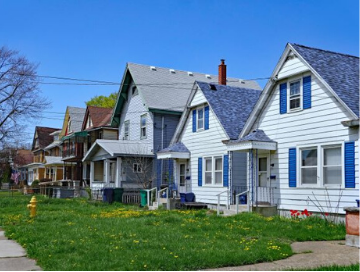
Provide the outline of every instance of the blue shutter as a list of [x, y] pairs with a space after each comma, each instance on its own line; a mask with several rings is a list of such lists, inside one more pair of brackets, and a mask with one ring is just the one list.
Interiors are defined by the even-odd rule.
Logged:
[[205, 130], [208, 130], [209, 128], [209, 106], [207, 106], [204, 108], [205, 114]]
[[202, 158], [198, 158], [198, 186], [201, 187], [202, 185]]
[[193, 123], [193, 126], [192, 131], [195, 132], [196, 132], [196, 126], [197, 128], [196, 123], [196, 119], [197, 111], [195, 110], [194, 109], [192, 113], [193, 117], [192, 119]]
[[223, 186], [225, 187], [229, 187], [229, 155], [224, 155], [223, 168]]
[[280, 114], [283, 114], [287, 113], [287, 83], [282, 83], [284, 84], [280, 84]]
[[303, 109], [307, 109], [311, 108], [311, 76], [308, 76], [303, 78]]
[[289, 187], [296, 187], [297, 179], [296, 161], [296, 148], [290, 148], [289, 151]]
[[345, 156], [345, 162], [344, 166], [345, 170], [345, 188], [355, 188], [355, 143], [353, 142], [346, 142], [345, 144], [345, 148], [344, 152]]

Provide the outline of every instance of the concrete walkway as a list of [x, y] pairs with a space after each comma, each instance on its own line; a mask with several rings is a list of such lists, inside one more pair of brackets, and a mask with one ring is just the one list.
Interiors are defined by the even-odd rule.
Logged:
[[350, 265], [359, 263], [359, 249], [357, 248], [349, 247], [345, 245], [345, 241], [321, 241], [319, 242], [297, 242], [292, 245], [293, 253], [298, 253], [289, 258], [269, 263], [264, 263], [235, 267], [230, 267], [215, 269], [210, 269], [206, 271], [277, 271], [293, 269], [300, 269], [298, 270], [317, 268], [322, 266], [341, 265]]
[[30, 259], [26, 257], [26, 253], [24, 249], [20, 245], [13, 241], [6, 238], [3, 231], [0, 228], [0, 270], [3, 271], [39, 271], [42, 269], [37, 266], [35, 261]]

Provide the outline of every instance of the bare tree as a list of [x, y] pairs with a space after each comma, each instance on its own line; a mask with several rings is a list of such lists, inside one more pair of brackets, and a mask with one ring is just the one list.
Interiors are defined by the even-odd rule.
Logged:
[[136, 182], [137, 184], [141, 185], [142, 188], [147, 189], [151, 187], [152, 186], [156, 176], [155, 175], [153, 169], [153, 159], [143, 155], [139, 154], [140, 155], [133, 155], [125, 157], [124, 157], [123, 161], [124, 165], [129, 171], [133, 173], [132, 177]]
[[41, 114], [44, 109], [48, 108], [49, 102], [40, 95], [39, 84], [39, 80], [36, 73], [37, 65], [31, 63], [24, 57], [19, 55], [17, 51], [11, 50], [5, 47], [1, 47], [0, 50], [0, 148], [3, 148], [7, 142], [14, 142], [26, 138], [23, 132], [26, 125], [31, 121], [41, 117]]

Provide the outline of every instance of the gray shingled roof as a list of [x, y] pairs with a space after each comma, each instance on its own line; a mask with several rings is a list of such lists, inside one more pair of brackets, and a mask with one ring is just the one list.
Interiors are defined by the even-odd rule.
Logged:
[[187, 148], [182, 142], [178, 142], [178, 143], [173, 144], [166, 148], [158, 152], [158, 153], [175, 152], [190, 152]]
[[232, 141], [229, 142], [234, 143], [248, 141], [253, 141], [270, 142], [276, 142], [272, 140], [265, 134], [264, 130], [256, 129], [250, 133], [246, 136], [242, 138]]
[[86, 110], [85, 108], [72, 107], [68, 106], [68, 110], [71, 120], [71, 126], [70, 128], [71, 132], [78, 132], [82, 130], [82, 125]]
[[[195, 81], [211, 82], [216, 83], [218, 82], [218, 76], [212, 75], [208, 79], [205, 74], [193, 72], [190, 76], [187, 71], [174, 70], [172, 73], [169, 68], [165, 68], [155, 67], [156, 70], [152, 70], [150, 66], [131, 63], [128, 63], [128, 68], [134, 81], [144, 100], [147, 106], [152, 109], [169, 110], [182, 112], [183, 111]], [[227, 78], [227, 85], [256, 89], [260, 90], [260, 87], [256, 81], [244, 81], [234, 78]]]
[[318, 49], [296, 44], [290, 44], [305, 60], [308, 64], [314, 68], [317, 72], [330, 86], [351, 110], [359, 117], [359, 57], [339, 53]]
[[256, 89], [243, 88], [214, 84], [216, 90], [211, 90], [210, 84], [203, 82], [196, 82], [204, 94], [208, 102], [228, 135], [230, 139], [237, 139], [251, 112], [261, 94], [261, 91]]

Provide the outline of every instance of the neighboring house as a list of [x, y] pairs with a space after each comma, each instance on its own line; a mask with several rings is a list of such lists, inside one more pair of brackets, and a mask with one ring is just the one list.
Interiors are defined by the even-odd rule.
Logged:
[[44, 148], [44, 149], [47, 153], [48, 156], [45, 156], [45, 179], [49, 181], [54, 182], [59, 181], [63, 179], [63, 166], [62, 157], [61, 142], [59, 138], [59, 136], [61, 132], [61, 129], [50, 134], [53, 138], [53, 142], [51, 144]]
[[82, 182], [82, 164], [81, 160], [83, 156], [83, 152], [84, 144], [87, 139], [87, 133], [81, 131], [82, 125], [84, 118], [86, 109], [84, 108], [72, 107], [68, 106], [65, 115], [61, 132], [59, 135], [59, 139], [61, 140], [62, 154], [62, 160], [64, 164], [64, 173], [63, 177], [64, 181], [71, 181]]
[[195, 82], [194, 86], [187, 103], [171, 145], [157, 153], [157, 159], [171, 159], [175, 160], [174, 174], [176, 187], [180, 193], [193, 192], [196, 197], [196, 201], [211, 204], [216, 204], [218, 200], [217, 195], [226, 192], [221, 198], [221, 204], [226, 204], [228, 187], [234, 192], [246, 191], [247, 186], [246, 153], [240, 153], [229, 155], [226, 145], [222, 142], [237, 139], [261, 93], [260, 87], [256, 84], [253, 89], [200, 82]]
[[[113, 109], [111, 108], [105, 108], [92, 106], [88, 106], [86, 110], [82, 125], [81, 132], [87, 132], [87, 136], [84, 144], [83, 153], [85, 154], [89, 151], [91, 147], [97, 139], [112, 140], [118, 140], [118, 129], [111, 127], [111, 120]], [[87, 185], [90, 185], [90, 163], [84, 161], [83, 166], [83, 178], [86, 182]], [[95, 169], [97, 170], [95, 174], [96, 179], [99, 179], [98, 176], [100, 173], [100, 179], [103, 180], [103, 163], [99, 165], [99, 164], [95, 162]], [[111, 181], [115, 181], [115, 174], [116, 166], [110, 165], [110, 170]], [[84, 158], [82, 156], [81, 160]]]
[[35, 180], [43, 180], [45, 177], [45, 160], [46, 152], [45, 148], [53, 142], [53, 137], [51, 134], [59, 129], [55, 128], [43, 127], [36, 126], [32, 146], [33, 162], [25, 166], [28, 170], [28, 186]]
[[[101, 140], [97, 140], [85, 156], [84, 161], [93, 162], [91, 184], [96, 180], [108, 185], [112, 177], [112, 172], [115, 176], [115, 187], [143, 187], [168, 185], [173, 182], [173, 166], [171, 160], [156, 160], [155, 154], [169, 145], [196, 79], [210, 83], [219, 81], [218, 76], [151, 66], [128, 63], [125, 70], [112, 118], [112, 126], [119, 129], [119, 138], [117, 142]], [[226, 78], [226, 71], [224, 62], [222, 62], [222, 68], [221, 80], [226, 82], [230, 85], [250, 88], [259, 86], [253, 81], [248, 81], [232, 78]], [[103, 166], [103, 176], [95, 177], [95, 163]], [[116, 165], [116, 170], [110, 170], [110, 164]]]
[[355, 200], [359, 198], [359, 57], [317, 49], [295, 44], [287, 44], [285, 49], [252, 113], [240, 134], [239, 139], [228, 143], [228, 150], [232, 153], [245, 152], [249, 155], [248, 172], [248, 184], [251, 191], [251, 204], [255, 206], [271, 199], [283, 215], [290, 210], [307, 210], [319, 213], [319, 207], [330, 213], [344, 213], [343, 207], [356, 205]]

